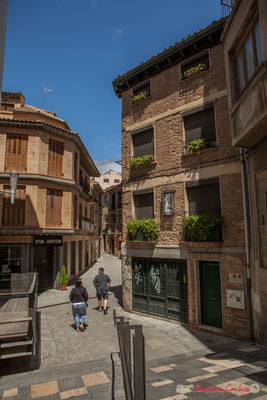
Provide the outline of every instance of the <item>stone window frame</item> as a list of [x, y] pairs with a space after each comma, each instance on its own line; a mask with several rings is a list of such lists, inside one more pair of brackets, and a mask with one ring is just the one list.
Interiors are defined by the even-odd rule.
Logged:
[[219, 138], [217, 126], [217, 118], [216, 103], [216, 99], [215, 101], [209, 102], [206, 103], [201, 106], [195, 107], [191, 109], [185, 110], [185, 111], [181, 113], [182, 122], [183, 140], [183, 148], [184, 154], [187, 154], [186, 146], [189, 141], [186, 140], [186, 132], [184, 120], [184, 117], [203, 111], [209, 108], [213, 108], [214, 114], [215, 134], [215, 140], [211, 142], [211, 145], [207, 150], [219, 147]]
[[210, 49], [209, 48], [193, 56], [188, 58], [180, 63], [179, 66], [179, 80], [182, 81], [183, 81], [189, 78], [190, 77], [184, 77], [183, 75], [184, 71], [184, 67], [191, 64], [195, 61], [197, 61], [201, 59], [207, 54], [208, 56], [208, 67], [202, 71], [200, 72], [203, 72], [211, 69], [212, 65], [210, 51]]
[[[150, 79], [146, 81], [140, 84], [139, 84], [132, 88], [131, 93], [131, 99], [135, 96], [137, 95], [144, 90], [147, 90], [149, 94], [148, 95], [147, 97], [151, 97], [151, 83]], [[148, 86], [148, 90], [147, 88]]]
[[[261, 44], [261, 50], [263, 53], [262, 44], [261, 23], [260, 21], [258, 9], [254, 9], [249, 21], [246, 25], [246, 27], [243, 31], [241, 36], [238, 41], [230, 52], [230, 57], [232, 66], [233, 74], [233, 79], [235, 98], [237, 100], [253, 79], [255, 75], [260, 68], [264, 61], [264, 57], [259, 64], [257, 58], [257, 52], [255, 34], [255, 30], [257, 25], [259, 24]], [[253, 55], [254, 67], [254, 71], [250, 78], [247, 77], [247, 69], [245, 55], [245, 46], [248, 42], [251, 37], [252, 39]], [[238, 82], [237, 61], [241, 52], [242, 56], [242, 64], [243, 70], [244, 86], [240, 89], [238, 86]]]
[[147, 189], [136, 190], [132, 191], [132, 208], [133, 212], [132, 215], [135, 219], [136, 217], [136, 209], [135, 200], [135, 196], [139, 195], [152, 193], [153, 195], [153, 216], [149, 218], [155, 218], [155, 193], [154, 188], [149, 188]]
[[185, 201], [184, 208], [184, 216], [186, 217], [192, 215], [189, 210], [190, 210], [189, 190], [188, 189], [196, 187], [200, 187], [204, 185], [205, 186], [211, 184], [218, 184], [220, 200], [220, 215], [223, 215], [223, 209], [222, 194], [221, 181], [220, 176], [217, 176], [213, 178], [193, 180], [191, 181], [189, 180], [184, 182], [184, 197]]
[[[131, 136], [131, 159], [135, 158], [134, 153], [134, 136], [138, 134], [142, 134], [142, 133], [147, 131], [151, 129], [153, 129], [153, 144], [152, 142], [153, 148], [153, 152], [147, 155], [153, 155], [154, 157], [154, 162], [155, 160], [155, 148], [156, 150], [155, 141], [155, 126], [152, 122], [152, 124], [146, 125], [135, 129], [130, 132]], [[137, 157], [139, 157], [138, 155]]]

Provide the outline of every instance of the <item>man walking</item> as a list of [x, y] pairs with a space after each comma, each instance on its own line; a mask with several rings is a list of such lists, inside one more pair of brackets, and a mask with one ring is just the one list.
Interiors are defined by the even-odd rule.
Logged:
[[102, 309], [102, 297], [104, 301], [104, 314], [107, 314], [107, 303], [109, 296], [108, 291], [110, 287], [111, 283], [111, 279], [108, 275], [104, 274], [104, 268], [100, 267], [102, 268], [99, 268], [99, 274], [94, 277], [93, 283], [96, 289], [97, 293], [96, 293], [98, 301], [98, 308], [101, 313]]

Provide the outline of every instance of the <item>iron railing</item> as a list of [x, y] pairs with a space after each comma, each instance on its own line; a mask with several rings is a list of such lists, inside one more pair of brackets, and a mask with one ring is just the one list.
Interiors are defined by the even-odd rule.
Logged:
[[124, 317], [116, 317], [116, 310], [113, 310], [114, 326], [117, 326], [117, 330], [120, 353], [125, 394], [126, 400], [146, 400], [145, 358], [145, 349], [144, 336], [142, 330], [142, 325], [129, 325], [129, 322], [125, 322]]
[[234, 0], [222, 0], [220, 1], [221, 7], [221, 12], [223, 17], [225, 17], [229, 15], [231, 14], [229, 13], [231, 13], [234, 2]]

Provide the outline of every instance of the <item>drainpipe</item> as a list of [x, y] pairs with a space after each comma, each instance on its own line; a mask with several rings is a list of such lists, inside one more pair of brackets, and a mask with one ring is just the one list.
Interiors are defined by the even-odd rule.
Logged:
[[251, 283], [250, 253], [249, 232], [249, 208], [248, 187], [248, 183], [246, 167], [246, 162], [244, 154], [244, 149], [240, 149], [241, 174], [242, 180], [242, 193], [244, 213], [245, 240], [246, 262], [247, 289], [248, 291], [249, 312], [250, 320], [250, 335], [251, 341], [255, 341], [254, 331], [253, 316], [252, 306]]

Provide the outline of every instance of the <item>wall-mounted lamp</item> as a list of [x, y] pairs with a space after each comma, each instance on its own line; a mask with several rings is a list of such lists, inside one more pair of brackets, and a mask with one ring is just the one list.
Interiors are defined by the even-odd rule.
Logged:
[[6, 193], [11, 194], [11, 204], [14, 204], [15, 202], [15, 195], [17, 187], [19, 174], [18, 172], [11, 172], [9, 173], [10, 177], [10, 181], [11, 191], [6, 190], [2, 190], [1, 189], [0, 194]]

